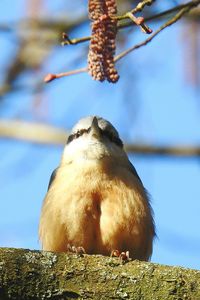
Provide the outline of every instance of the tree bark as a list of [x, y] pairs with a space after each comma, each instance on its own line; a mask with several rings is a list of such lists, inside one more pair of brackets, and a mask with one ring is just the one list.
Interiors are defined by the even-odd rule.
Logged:
[[132, 261], [122, 264], [118, 258], [112, 258], [99, 255], [85, 255], [81, 257], [75, 254], [55, 253], [50, 252], [34, 251], [24, 249], [0, 248], [0, 300], [15, 299], [63, 299], [130, 299], [137, 300], [141, 299], [150, 300], [160, 300], [183, 299], [200, 300], [200, 271], [178, 267], [160, 265], [147, 262], [136, 261]]

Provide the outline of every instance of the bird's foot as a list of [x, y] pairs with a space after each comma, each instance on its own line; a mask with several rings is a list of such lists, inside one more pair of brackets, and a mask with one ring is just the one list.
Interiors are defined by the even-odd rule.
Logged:
[[74, 253], [82, 257], [85, 253], [86, 255], [86, 253], [85, 249], [81, 246], [77, 247], [75, 246], [71, 246], [69, 243], [67, 246], [67, 250], [70, 252]]
[[118, 250], [113, 250], [111, 253], [111, 257], [118, 257], [122, 263], [125, 262], [129, 261], [130, 259], [129, 255], [129, 251], [119, 253], [121, 252]]

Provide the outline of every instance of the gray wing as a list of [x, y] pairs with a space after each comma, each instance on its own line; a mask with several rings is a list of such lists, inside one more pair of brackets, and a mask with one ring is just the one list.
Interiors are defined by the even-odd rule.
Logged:
[[142, 183], [142, 182], [135, 168], [129, 160], [129, 169], [132, 174]]
[[58, 167], [52, 172], [52, 173], [50, 178], [48, 186], [48, 191], [50, 189], [51, 185], [53, 182], [55, 178], [57, 173]]

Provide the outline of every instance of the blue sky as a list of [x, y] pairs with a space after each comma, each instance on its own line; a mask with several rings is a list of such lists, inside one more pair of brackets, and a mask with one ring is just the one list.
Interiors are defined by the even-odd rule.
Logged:
[[[68, 129], [81, 117], [92, 114], [98, 114], [110, 120], [119, 131], [123, 140], [162, 145], [199, 145], [200, 137], [200, 116], [199, 95], [186, 81], [183, 57], [183, 45], [180, 38], [182, 31], [181, 22], [163, 32], [149, 45], [136, 51], [120, 62], [118, 66], [121, 77], [119, 82], [115, 85], [94, 82], [87, 74], [83, 74], [55, 81], [45, 87], [45, 91], [41, 106], [47, 110], [46, 114], [40, 108], [38, 113], [32, 113], [32, 102], [33, 98], [30, 91], [21, 91], [8, 95], [1, 104], [0, 117], [5, 118], [19, 117], [28, 120], [44, 122]], [[155, 242], [152, 261], [163, 264], [176, 265], [200, 269], [200, 220], [199, 216], [200, 206], [200, 191], [199, 187], [200, 173], [199, 158], [148, 157], [141, 155], [130, 155], [130, 159], [135, 166], [145, 186], [152, 196], [152, 205], [154, 209], [158, 238]], [[58, 166], [63, 147], [35, 145], [24, 142], [0, 139], [0, 154], [2, 158], [0, 162], [0, 210], [2, 214], [0, 220], [0, 246], [40, 249], [37, 235], [39, 215], [42, 202], [45, 195], [50, 175], [53, 169]], [[78, 57], [85, 46], [81, 45], [76, 48], [59, 48], [54, 51], [46, 63], [44, 73], [60, 71], [63, 67], [63, 59], [66, 59], [64, 66], [70, 66], [72, 58]], [[9, 11], [8, 2], [3, 0], [0, 5], [0, 22], [17, 20], [23, 17], [25, 1], [12, 2], [13, 8]], [[0, 33], [0, 64], [3, 68], [6, 62], [15, 50], [15, 45], [11, 38], [4, 34]], [[129, 32], [129, 45], [134, 44], [138, 41], [146, 37], [140, 33]], [[83, 26], [81, 33], [73, 32], [79, 36], [89, 30]], [[62, 1], [57, 1], [58, 6], [62, 5]], [[153, 24], [153, 30], [159, 25]], [[86, 61], [79, 65], [85, 66]]]

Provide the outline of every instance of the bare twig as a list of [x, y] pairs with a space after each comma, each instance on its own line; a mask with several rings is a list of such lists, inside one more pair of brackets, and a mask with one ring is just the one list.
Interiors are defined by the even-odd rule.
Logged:
[[77, 45], [77, 44], [86, 42], [91, 40], [91, 36], [84, 37], [80, 38], [76, 38], [70, 39], [68, 35], [68, 39], [66, 41], [62, 41], [61, 44], [62, 46], [73, 45]]
[[153, 2], [155, 2], [155, 0], [145, 0], [141, 2], [136, 6], [136, 7], [127, 13], [124, 14], [124, 15], [113, 17], [115, 19], [119, 20], [123, 20], [129, 18], [128, 14], [130, 14], [128, 13], [134, 14], [138, 12], [141, 12], [147, 4], [148, 6], [152, 5]]
[[[194, 5], [188, 5], [190, 6], [186, 6], [179, 11], [176, 15], [164, 24], [148, 38], [144, 41], [136, 45], [135, 45], [124, 51], [115, 57], [115, 62], [119, 60], [131, 52], [143, 46], [148, 44], [150, 42], [163, 30], [167, 27], [168, 27], [175, 23], [187, 13], [192, 9], [194, 8]], [[196, 5], [198, 5], [197, 3], [200, 3], [200, 0], [196, 1]]]
[[[188, 7], [194, 7], [198, 5], [200, 3], [199, 0], [195, 0], [188, 2], [184, 4], [178, 5], [170, 9], [157, 14], [153, 16], [151, 16], [145, 19], [145, 21], [150, 21], [154, 19], [159, 18], [163, 16], [167, 15], [180, 10], [183, 8]], [[142, 6], [141, 5], [142, 9], [138, 9], [138, 6], [139, 6], [139, 8], [141, 3], [142, 3], [146, 5], [149, 1], [151, 4], [156, 0], [150, 1], [152, 0], [147, 1], [149, 0], [137, 4], [139, 5], [134, 8], [134, 9], [129, 12], [133, 14], [134, 14], [139, 11], [141, 11], [143, 10], [144, 6]], [[124, 14], [120, 16], [114, 17], [115, 19], [120, 20], [128, 19], [129, 17], [127, 13]], [[130, 21], [129, 23], [128, 22], [129, 26], [131, 25]]]
[[[161, 31], [175, 23], [180, 19], [187, 13], [200, 4], [200, 0], [193, 0], [193, 1], [186, 3], [187, 4], [177, 6], [177, 7], [159, 14], [156, 17], [165, 15], [163, 14], [171, 13], [177, 10], [178, 9], [180, 10], [174, 17], [169, 20], [164, 24], [148, 38], [142, 42], [133, 46], [119, 54], [120, 55], [115, 56], [114, 61], [116, 62], [130, 53], [135, 50], [141, 47], [146, 45], [154, 39]], [[84, 68], [67, 72], [56, 74], [49, 74], [45, 77], [44, 82], [49, 82], [57, 78], [59, 78], [88, 71], [87, 67]], [[127, 13], [133, 22], [138, 25], [142, 27], [142, 28], [146, 33], [150, 33], [151, 29], [147, 27], [144, 23], [144, 19], [142, 17], [142, 20], [138, 20], [134, 15]], [[67, 43], [70, 44], [77, 44], [85, 41], [90, 39], [90, 37], [80, 38], [82, 39], [76, 39], [70, 40], [70, 39], [67, 35], [63, 35], [67, 38]], [[146, 3], [149, 1], [145, 2]]]
[[154, 20], [155, 19], [171, 14], [180, 10], [184, 8], [189, 7], [193, 8], [198, 6], [200, 3], [200, 1], [198, 0], [192, 0], [194, 1], [187, 2], [187, 3], [176, 6], [173, 8], [167, 10], [160, 13], [156, 14], [153, 16], [146, 18], [146, 21]]
[[126, 12], [126, 16], [130, 18], [135, 24], [141, 27], [142, 32], [146, 33], [147, 34], [151, 34], [152, 32], [152, 31], [144, 22], [144, 18], [142, 17], [135, 17], [133, 13], [132, 12], [128, 12], [127, 14]]
[[[174, 12], [180, 11], [183, 8], [189, 7], [193, 8], [199, 5], [200, 4], [200, 0], [195, 0], [182, 4], [170, 9], [154, 15], [148, 17], [144, 19], [144, 22], [147, 22], [155, 20], [173, 13]], [[62, 45], [69, 45], [69, 44], [73, 45], [89, 41], [91, 38], [91, 36], [86, 36], [88, 37], [70, 39], [68, 36], [68, 38], [70, 41], [71, 42], [67, 41], [62, 42]], [[135, 26], [136, 24], [132, 22], [123, 22], [122, 24], [118, 24], [117, 28], [119, 29], [123, 29], [131, 26]], [[123, 16], [117, 16], [118, 20], [123, 19], [130, 18], [128, 17], [124, 18], [124, 14]]]
[[61, 45], [63, 46], [68, 45], [76, 45], [76, 44], [88, 41], [91, 39], [91, 36], [89, 36], [77, 39], [70, 39], [68, 35], [65, 33], [63, 33], [63, 39], [64, 39], [66, 40], [62, 41]]
[[155, 0], [144, 0], [139, 3], [138, 4], [131, 12], [134, 13], [139, 12], [143, 10], [145, 6], [151, 6]]
[[87, 67], [79, 69], [68, 71], [69, 72], [64, 72], [56, 74], [51, 74], [51, 73], [46, 75], [44, 79], [44, 82], [47, 83], [48, 83], [54, 80], [55, 79], [56, 79], [69, 76], [72, 75], [78, 74], [80, 73], [87, 72], [88, 68], [87, 70]]
[[134, 14], [139, 11], [142, 11], [143, 9], [146, 5], [150, 6], [155, 0], [143, 0], [132, 10], [128, 12], [123, 15], [119, 16], [115, 16], [112, 18], [119, 21], [120, 20], [121, 20], [129, 18], [130, 19], [137, 25], [141, 27], [142, 32], [148, 34], [152, 33], [152, 31], [144, 22], [144, 18], [142, 17], [136, 17]]
[[[16, 139], [21, 141], [39, 144], [49, 145], [56, 146], [54, 145], [61, 146], [65, 145], [68, 136], [68, 132], [64, 129], [60, 128], [56, 128], [52, 126], [47, 124], [35, 123], [26, 122], [21, 120], [0, 120], [0, 138]], [[135, 153], [145, 155], [159, 155], [164, 156], [185, 157], [189, 157], [200, 156], [200, 146], [162, 146], [139, 144], [125, 144], [125, 150], [129, 153]]]

